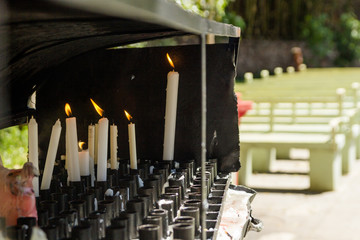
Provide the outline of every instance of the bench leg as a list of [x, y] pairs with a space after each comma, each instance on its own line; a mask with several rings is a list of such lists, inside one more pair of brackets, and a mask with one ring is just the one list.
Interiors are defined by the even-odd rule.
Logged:
[[358, 133], [355, 139], [356, 151], [356, 159], [360, 159], [360, 133]]
[[351, 170], [356, 159], [356, 145], [355, 140], [352, 136], [352, 133], [347, 133], [346, 135], [346, 139], [344, 147], [342, 151], [342, 173], [345, 174], [349, 173]]
[[238, 184], [248, 186], [252, 173], [252, 149], [246, 148], [242, 146], [240, 148], [240, 157], [241, 167], [238, 173]]
[[256, 172], [270, 172], [271, 167], [276, 159], [276, 149], [274, 148], [253, 148], [252, 153], [253, 165], [253, 171]]
[[331, 191], [336, 189], [340, 180], [341, 176], [342, 169], [341, 162], [341, 150], [323, 149], [310, 149], [310, 190], [317, 191]]

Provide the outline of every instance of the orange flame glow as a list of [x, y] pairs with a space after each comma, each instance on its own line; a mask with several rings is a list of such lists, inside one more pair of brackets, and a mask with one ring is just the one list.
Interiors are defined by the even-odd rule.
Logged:
[[90, 97], [90, 99], [94, 107], [98, 114], [102, 117], [104, 112], [103, 108], [102, 110]]
[[167, 54], [167, 58], [169, 62], [173, 69], [174, 68], [175, 68], [174, 64], [170, 57], [168, 53]]
[[84, 147], [85, 142], [79, 141], [78, 145], [79, 145], [80, 150], [83, 150], [83, 145]]
[[125, 109], [124, 111], [126, 116], [129, 121], [131, 121], [132, 117]]
[[72, 112], [69, 104], [67, 102], [65, 105], [65, 112], [68, 117], [72, 116]]

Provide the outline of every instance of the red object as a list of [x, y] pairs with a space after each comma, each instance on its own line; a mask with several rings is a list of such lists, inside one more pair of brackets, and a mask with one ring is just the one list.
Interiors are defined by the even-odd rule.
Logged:
[[240, 118], [245, 115], [247, 111], [252, 109], [253, 102], [251, 101], [243, 101], [241, 98], [242, 94], [240, 92], [236, 92], [237, 98], [237, 105], [238, 113], [239, 125], [240, 123]]
[[38, 175], [38, 170], [33, 167], [32, 163], [28, 162], [24, 164], [23, 169], [8, 169], [2, 166], [0, 161], [0, 195], [1, 199], [0, 208], [0, 216], [6, 217], [6, 226], [12, 226], [17, 224], [17, 217], [37, 217], [36, 202], [32, 182], [34, 176]]

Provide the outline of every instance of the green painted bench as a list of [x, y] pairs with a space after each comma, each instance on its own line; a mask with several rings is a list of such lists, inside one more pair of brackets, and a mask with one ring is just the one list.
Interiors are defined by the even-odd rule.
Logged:
[[291, 133], [240, 133], [240, 158], [242, 163], [242, 167], [239, 172], [238, 179], [239, 184], [248, 185], [253, 171], [252, 166], [254, 149], [262, 148], [263, 149], [280, 148], [284, 147], [305, 148], [310, 150], [310, 174], [310, 190], [317, 191], [328, 191], [335, 190], [339, 184], [342, 172], [342, 150], [345, 144], [345, 136], [342, 134], [313, 134]]

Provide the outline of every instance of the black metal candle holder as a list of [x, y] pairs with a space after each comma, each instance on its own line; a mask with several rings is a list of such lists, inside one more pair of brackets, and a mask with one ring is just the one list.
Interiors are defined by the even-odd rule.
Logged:
[[90, 187], [91, 187], [91, 176], [89, 175], [85, 176], [81, 176], [81, 182], [83, 183], [84, 189], [86, 189]]
[[136, 197], [139, 199], [140, 199], [144, 201], [144, 217], [145, 217], [149, 214], [147, 213], [153, 209], [152, 199], [152, 196], [144, 194], [140, 194]]
[[119, 179], [119, 186], [124, 188], [125, 187], [129, 189], [128, 193], [128, 198], [129, 200], [134, 198], [134, 196], [136, 196], [137, 191], [136, 187], [136, 183], [135, 180], [134, 180], [128, 176], [120, 176]]
[[114, 208], [115, 202], [112, 200], [103, 200], [98, 202], [98, 209], [101, 210], [105, 210], [106, 214], [105, 217], [106, 227], [110, 226], [111, 224], [111, 219], [113, 219], [115, 214], [114, 213]]
[[67, 237], [67, 229], [68, 225], [66, 217], [56, 216], [58, 217], [56, 217], [49, 219], [49, 226], [56, 226], [57, 233], [58, 239], [62, 239]]
[[21, 227], [23, 226], [27, 226], [24, 228], [26, 228], [25, 233], [25, 237], [26, 239], [30, 239], [31, 238], [32, 230], [33, 227], [36, 226], [37, 222], [35, 217], [21, 217], [17, 218], [17, 225]]
[[92, 238], [91, 233], [91, 226], [87, 224], [83, 224], [81, 225], [76, 226], [72, 229], [71, 238], [71, 239], [76, 240], [88, 240]]
[[151, 199], [151, 207], [150, 205], [151, 209], [152, 209], [155, 203], [155, 201], [156, 203], [158, 199], [157, 196], [157, 189], [154, 188], [156, 187], [150, 186], [145, 186], [143, 187], [138, 189], [138, 194], [141, 195], [149, 195]]
[[168, 199], [173, 201], [174, 202], [174, 206], [173, 211], [175, 218], [177, 214], [177, 210], [178, 210], [180, 206], [179, 205], [179, 197], [177, 193], [165, 193], [161, 195], [161, 199]]
[[78, 225], [79, 222], [78, 215], [77, 211], [73, 209], [69, 209], [71, 210], [67, 210], [60, 213], [60, 217], [61, 216], [65, 218], [66, 218], [68, 226], [67, 229], [67, 237], [68, 239], [71, 235], [72, 228]]
[[180, 215], [183, 216], [189, 216], [194, 218], [195, 226], [195, 234], [197, 235], [199, 233], [200, 219], [200, 213], [199, 208], [195, 207], [182, 207], [180, 210]]
[[160, 199], [157, 203], [157, 208], [159, 209], [163, 209], [167, 211], [168, 217], [168, 223], [169, 225], [173, 223], [174, 215], [175, 214], [173, 210], [174, 208], [174, 204], [173, 200], [165, 199]]
[[50, 219], [51, 218], [57, 216], [58, 212], [58, 202], [54, 200], [45, 200], [40, 202], [40, 208], [49, 210], [48, 211], [48, 215]]
[[154, 209], [148, 214], [151, 216], [158, 216], [162, 218], [162, 224], [163, 236], [165, 239], [168, 235], [168, 214], [166, 210], [162, 209]]
[[68, 194], [66, 193], [51, 193], [51, 199], [57, 201], [58, 212], [61, 212], [68, 209], [69, 208], [68, 201]]
[[194, 228], [192, 224], [182, 223], [178, 223], [173, 226], [173, 238], [176, 239], [193, 239], [195, 234], [195, 232]]
[[69, 184], [70, 186], [74, 186], [76, 190], [76, 194], [80, 194], [85, 192], [85, 186], [83, 181], [70, 181]]
[[41, 189], [43, 190], [39, 190], [39, 194], [41, 201], [48, 200], [50, 200], [50, 189]]
[[45, 233], [48, 240], [57, 240], [59, 239], [58, 230], [57, 226], [55, 225], [47, 225], [49, 226], [42, 227], [42, 229]]
[[151, 178], [149, 178], [145, 180], [144, 181], [144, 187], [154, 187], [156, 191], [156, 198], [158, 199], [161, 193], [161, 183], [159, 179], [150, 177]]
[[125, 239], [129, 239], [129, 225], [130, 225], [129, 221], [129, 217], [125, 216], [126, 215], [122, 215], [120, 216], [115, 218], [111, 220], [111, 226], [117, 226], [124, 227], [126, 231], [126, 234]]
[[141, 225], [139, 228], [139, 239], [142, 240], [161, 240], [160, 229], [161, 228], [157, 225], [149, 224], [145, 224], [147, 225]]
[[137, 224], [140, 225], [142, 224], [142, 221], [145, 216], [144, 211], [145, 213], [145, 205], [144, 200], [138, 198], [134, 198], [134, 199], [128, 201], [127, 204], [126, 209], [131, 211], [135, 211], [136, 212]]
[[104, 195], [109, 186], [108, 187], [108, 182], [106, 181], [96, 181], [95, 185], [96, 187], [101, 189], [100, 192], [101, 190], [101, 194], [99, 199], [97, 200], [102, 200], [104, 199]]
[[162, 217], [160, 216], [150, 216], [150, 215], [145, 218], [144, 217], [143, 223], [146, 224], [151, 224], [159, 226], [160, 230], [160, 237], [163, 238], [163, 228]]
[[39, 208], [37, 209], [38, 219], [38, 226], [41, 227], [48, 225], [48, 221], [49, 217], [48, 210], [46, 209]]
[[194, 230], [194, 236], [195, 234], [195, 218], [191, 216], [180, 216], [175, 219], [175, 223], [184, 223], [192, 225]]
[[184, 198], [182, 198], [182, 187], [180, 186], [170, 186], [165, 188], [165, 193], [176, 193], [178, 196], [179, 201], [179, 205], [181, 205]]
[[77, 214], [77, 216], [78, 220], [82, 220], [86, 217], [86, 205], [85, 207], [86, 201], [81, 199], [76, 199], [78, 200], [73, 200], [69, 202], [69, 208], [72, 209], [76, 210]]
[[94, 231], [92, 230], [93, 233], [91, 234], [97, 239], [104, 239], [106, 235], [106, 211], [104, 210], [97, 210], [99, 211], [95, 211], [89, 214], [88, 220], [90, 224], [90, 225], [95, 227], [96, 234], [94, 236]]
[[127, 210], [125, 211], [120, 213], [120, 217], [125, 216], [129, 219], [129, 227], [128, 227], [130, 238], [131, 239], [138, 237], [138, 233], [137, 228], [138, 225], [137, 220], [137, 212], [129, 210]]
[[186, 176], [181, 172], [176, 172], [178, 173], [172, 173], [169, 177], [169, 186], [180, 186], [181, 188], [181, 198], [184, 199], [185, 197], [185, 193], [186, 189], [185, 180]]
[[106, 228], [106, 239], [109, 240], [114, 240], [121, 239], [128, 240], [129, 238], [128, 239], [127, 229], [125, 227], [121, 226], [114, 226], [112, 225]]

